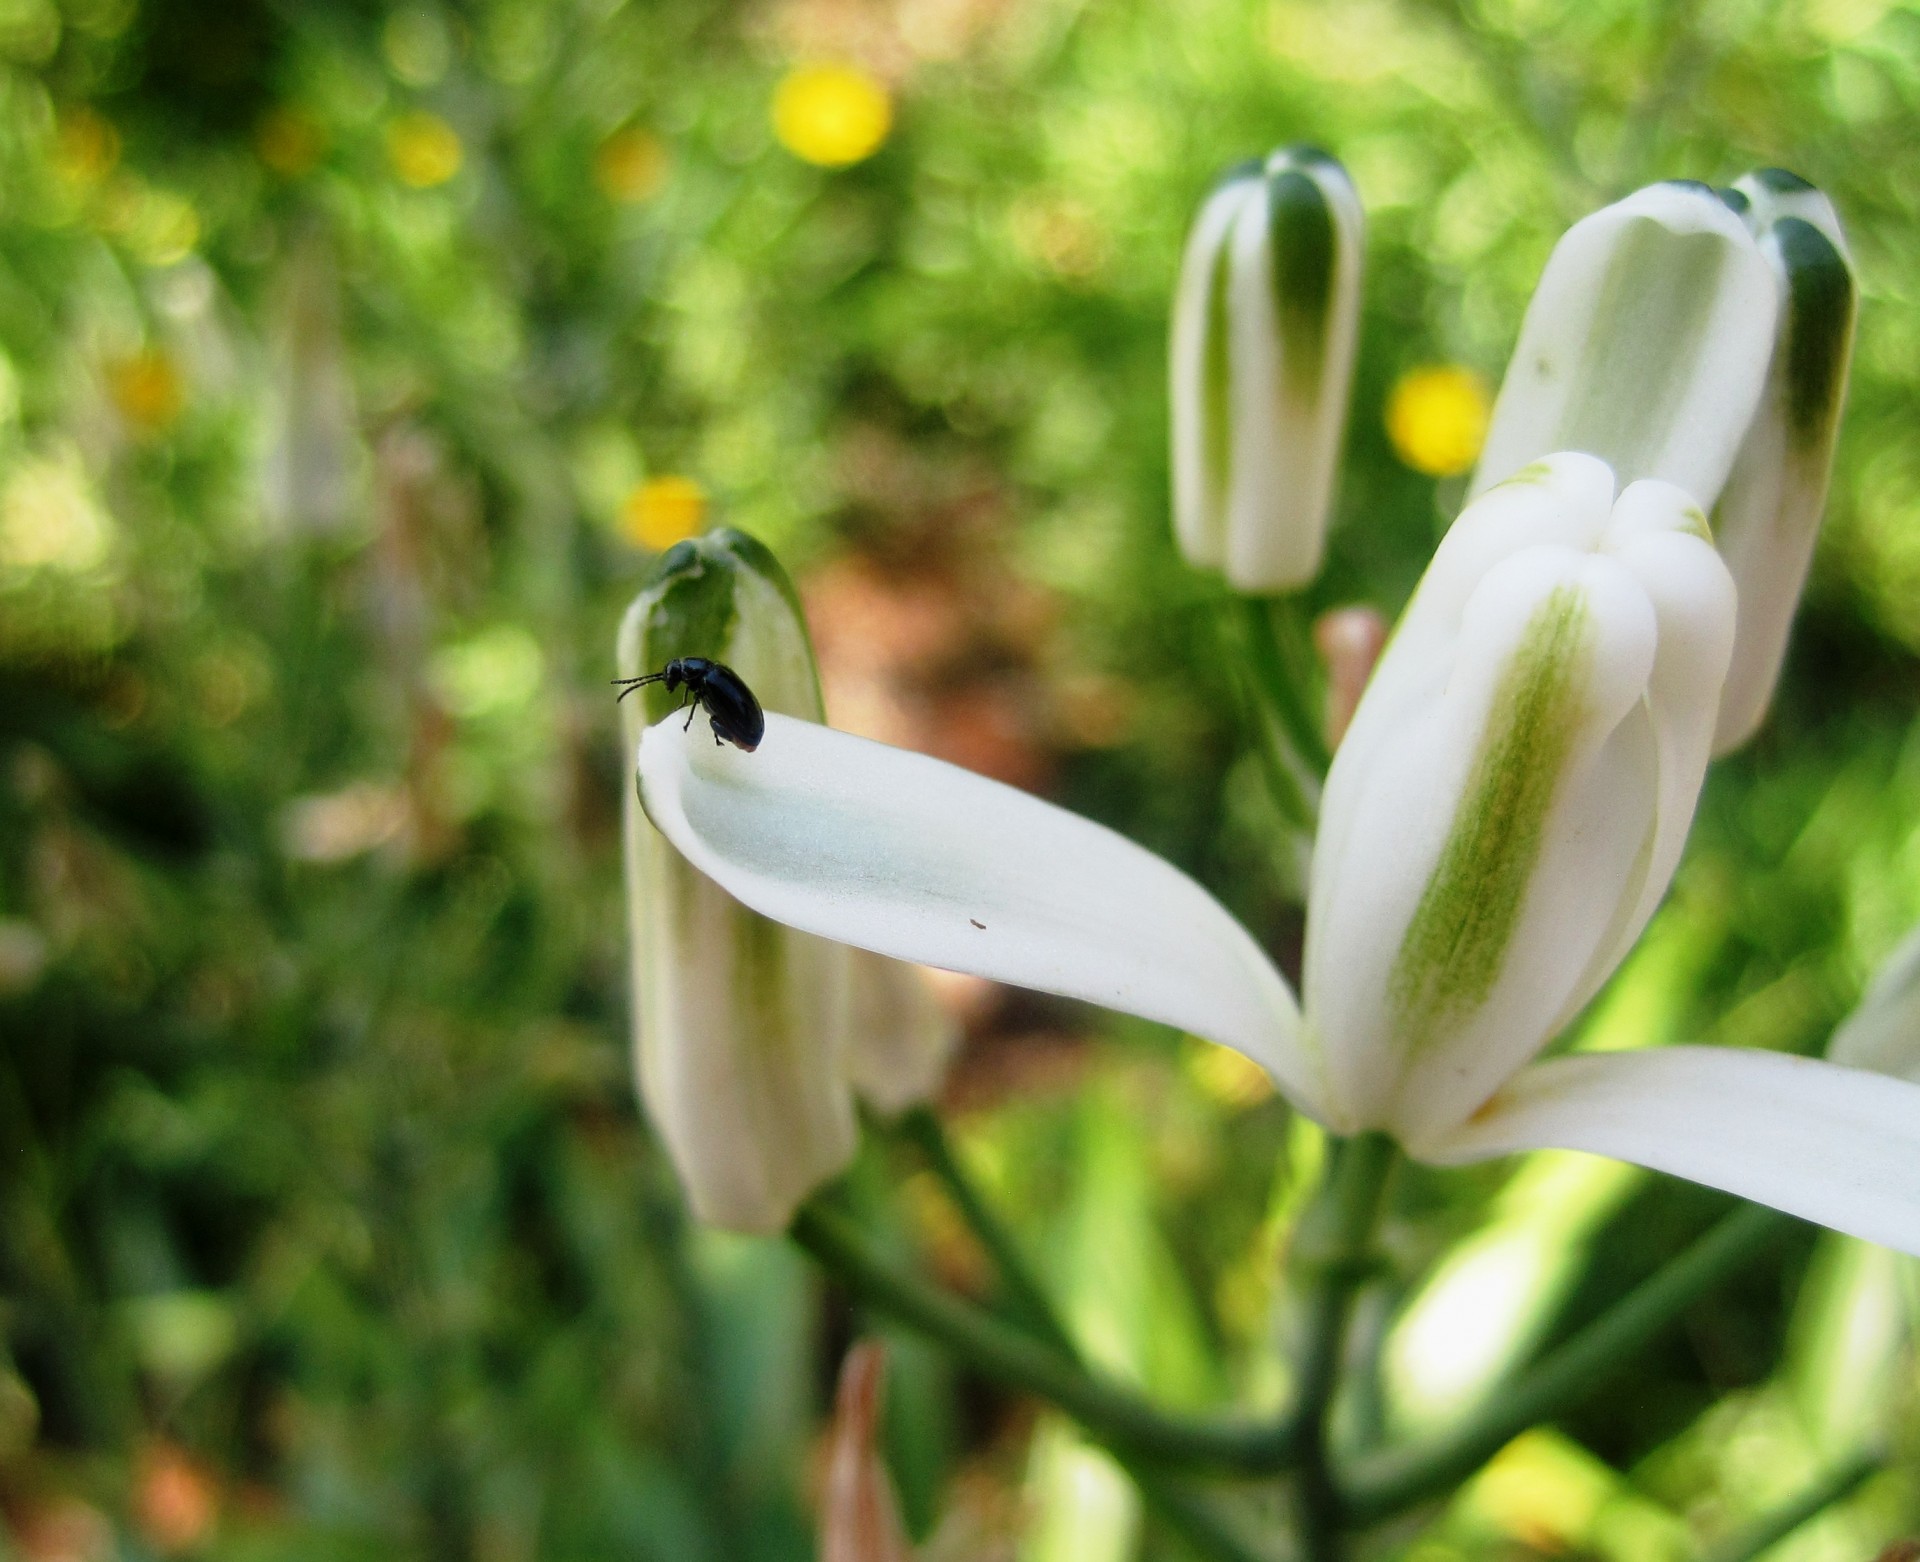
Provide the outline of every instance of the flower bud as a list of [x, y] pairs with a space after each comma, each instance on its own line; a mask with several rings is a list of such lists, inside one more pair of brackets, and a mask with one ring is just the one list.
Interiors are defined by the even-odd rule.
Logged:
[[1171, 347], [1172, 456], [1176, 536], [1184, 556], [1197, 567], [1219, 570], [1242, 593], [1278, 593], [1307, 583], [1320, 568], [1348, 403], [1356, 344], [1364, 220], [1358, 195], [1341, 165], [1318, 150], [1297, 146], [1232, 171], [1203, 205], [1185, 250], [1175, 300]]
[[1305, 962], [1306, 1037], [1324, 1079], [1328, 1123], [1340, 1132], [1386, 1127], [1416, 1151], [1469, 1117], [1588, 1001], [1636, 937], [1664, 892], [1683, 845], [1705, 766], [1733, 634], [1734, 588], [1691, 498], [1672, 484], [1643, 480], [1615, 498], [1612, 473], [1593, 456], [1560, 453], [1521, 471], [1468, 507], [1446, 535], [1370, 682], [1330, 771], [1312, 868]]
[[1718, 497], [1760, 397], [1772, 349], [1777, 303], [1773, 273], [1742, 220], [1706, 184], [1671, 182], [1648, 187], [1576, 223], [1554, 248], [1529, 307], [1500, 392], [1471, 490], [1476, 496], [1553, 451], [1583, 451], [1607, 461], [1622, 488], [1650, 476], [1676, 484], [1706, 510]]
[[[642, 1096], [700, 1220], [745, 1231], [778, 1231], [813, 1188], [848, 1164], [856, 1145], [856, 1127], [845, 1067], [850, 1015], [849, 950], [750, 912], [687, 862], [650, 826], [629, 785], [622, 816], [633, 981], [636, 1064]], [[793, 587], [771, 552], [743, 533], [723, 528], [675, 546], [665, 554], [620, 624], [616, 663], [623, 678], [662, 670], [674, 657], [701, 656], [727, 663], [748, 683], [765, 709], [820, 721], [822, 704], [803, 615]], [[656, 683], [637, 690], [623, 705], [625, 752], [634, 754], [645, 726], [672, 715], [684, 697]]]
[[1716, 537], [1740, 592], [1740, 607], [1734, 655], [1716, 733], [1715, 752], [1725, 752], [1745, 742], [1760, 725], [1771, 698], [1820, 526], [1847, 381], [1856, 310], [1856, 285], [1840, 225], [1827, 198], [1802, 179], [1770, 168], [1746, 175], [1730, 191], [1773, 274], [1778, 300], [1777, 328], [1765, 390], [1714, 515]]

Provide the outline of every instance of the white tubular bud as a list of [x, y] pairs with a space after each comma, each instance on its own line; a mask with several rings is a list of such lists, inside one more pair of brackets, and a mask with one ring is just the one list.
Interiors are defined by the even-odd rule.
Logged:
[[1706, 510], [1715, 503], [1757, 406], [1771, 356], [1777, 307], [1774, 274], [1744, 223], [1709, 186], [1688, 181], [1647, 187], [1575, 224], [1555, 247], [1533, 296], [1501, 389], [1470, 492], [1476, 496], [1553, 451], [1583, 451], [1606, 461], [1623, 488], [1645, 477], [1674, 482]]
[[1674, 485], [1644, 480], [1615, 497], [1612, 473], [1593, 456], [1559, 453], [1519, 473], [1468, 507], [1445, 537], [1365, 692], [1328, 777], [1312, 870], [1305, 966], [1306, 1038], [1325, 1072], [1329, 1124], [1342, 1132], [1384, 1127], [1416, 1151], [1467, 1118], [1564, 1026], [1611, 972], [1651, 915], [1676, 866], [1701, 783], [1733, 635], [1734, 590], [1696, 505]]
[[[856, 1147], [856, 1126], [846, 1068], [850, 1011], [849, 949], [768, 920], [742, 906], [671, 847], [649, 824], [630, 785], [622, 816], [633, 981], [636, 1066], [643, 1099], [700, 1221], [748, 1232], [777, 1232], [815, 1187], [845, 1167]], [[619, 630], [616, 661], [622, 678], [661, 670], [676, 657], [701, 656], [724, 662], [744, 678], [765, 709], [819, 721], [823, 710], [804, 618], [787, 575], [764, 545], [724, 528], [675, 546], [659, 560], [650, 583], [630, 607]], [[657, 683], [636, 691], [624, 704], [625, 752], [635, 754], [644, 727], [669, 715], [683, 697]]]
[[1356, 346], [1363, 253], [1363, 212], [1356, 192], [1342, 165], [1321, 151], [1297, 146], [1232, 171], [1203, 205], [1187, 245], [1177, 287], [1171, 340], [1172, 461], [1176, 536], [1184, 556], [1197, 567], [1221, 571], [1234, 589], [1251, 594], [1291, 591], [1314, 578], [1322, 560], [1348, 406]]

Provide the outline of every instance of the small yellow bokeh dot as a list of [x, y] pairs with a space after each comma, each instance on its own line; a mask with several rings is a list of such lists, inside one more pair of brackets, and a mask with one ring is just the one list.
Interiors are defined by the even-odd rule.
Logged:
[[705, 490], [696, 480], [680, 475], [664, 475], [640, 481], [627, 495], [621, 506], [620, 529], [628, 539], [652, 551], [661, 551], [700, 532], [708, 505]]
[[172, 423], [183, 408], [185, 397], [183, 380], [171, 357], [162, 350], [149, 348], [107, 365], [108, 391], [115, 406], [127, 423], [142, 433], [157, 433]]
[[657, 135], [637, 127], [630, 127], [611, 134], [599, 145], [594, 158], [594, 180], [604, 195], [615, 201], [634, 203], [645, 201], [657, 192], [665, 181], [669, 163], [667, 148]]
[[1387, 433], [1399, 459], [1417, 471], [1436, 477], [1455, 476], [1468, 470], [1479, 456], [1488, 428], [1492, 400], [1485, 378], [1469, 369], [1451, 364], [1414, 367], [1401, 375], [1389, 395], [1385, 416]]
[[318, 162], [325, 148], [325, 133], [316, 121], [296, 108], [277, 108], [264, 116], [256, 128], [254, 141], [256, 153], [267, 169], [283, 178], [294, 179], [310, 171]]
[[387, 149], [389, 160], [397, 176], [405, 183], [415, 188], [428, 188], [440, 185], [453, 178], [462, 165], [463, 151], [458, 135], [444, 120], [423, 110], [400, 115], [387, 130]]
[[121, 136], [111, 123], [91, 108], [81, 105], [63, 111], [59, 118], [51, 159], [53, 169], [60, 178], [71, 185], [89, 187], [97, 184], [113, 171], [119, 160], [121, 149]]
[[866, 71], [850, 64], [814, 64], [794, 68], [779, 82], [772, 104], [773, 128], [782, 145], [804, 161], [826, 167], [848, 166], [873, 154], [885, 141], [892, 125], [893, 108], [887, 89]]

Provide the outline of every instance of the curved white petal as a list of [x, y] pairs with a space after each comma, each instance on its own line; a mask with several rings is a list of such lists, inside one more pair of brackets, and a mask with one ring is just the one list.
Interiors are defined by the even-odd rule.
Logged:
[[1368, 688], [1328, 779], [1314, 859], [1306, 951], [1308, 1039], [1324, 1053], [1339, 1128], [1383, 1127], [1417, 1137], [1464, 1118], [1546, 1042], [1607, 977], [1664, 892], [1688, 830], [1733, 632], [1733, 589], [1689, 497], [1668, 483], [1638, 482], [1613, 502], [1611, 472], [1593, 456], [1560, 453], [1532, 466], [1476, 501], [1447, 534]]
[[1496, 403], [1471, 492], [1477, 495], [1551, 450], [1585, 450], [1608, 460], [1623, 485], [1648, 476], [1672, 481], [1709, 506], [1717, 497], [1760, 396], [1772, 347], [1777, 304], [1771, 271], [1741, 220], [1705, 185], [1675, 183], [1651, 186], [1580, 221], [1557, 244], [1533, 296]]
[[1204, 203], [1184, 250], [1173, 306], [1170, 352], [1171, 457], [1176, 540], [1189, 563], [1202, 568], [1219, 568], [1226, 557], [1225, 491], [1229, 459], [1229, 331], [1225, 252], [1235, 220], [1248, 205], [1259, 207], [1261, 186], [1256, 165], [1231, 175]]
[[1835, 1030], [1826, 1052], [1830, 1061], [1847, 1067], [1872, 1070], [1920, 1083], [1920, 928], [1913, 930], [1876, 972], [1855, 1011]]
[[1438, 1164], [1458, 1164], [1531, 1149], [1562, 1148], [1610, 1156], [1718, 1188], [1865, 1239], [1920, 1255], [1920, 1085], [1823, 1061], [1769, 1052], [1690, 1046], [1635, 1052], [1578, 1055], [1535, 1065], [1520, 1073], [1465, 1125], [1409, 1147], [1416, 1156]]
[[1776, 280], [1779, 308], [1776, 341], [1764, 394], [1715, 512], [1716, 539], [1739, 586], [1741, 606], [1737, 646], [1716, 732], [1716, 752], [1725, 753], [1745, 742], [1761, 725], [1783, 663], [1792, 622], [1817, 541], [1846, 391], [1854, 330], [1856, 291], [1850, 258], [1833, 207], [1819, 191], [1781, 170], [1765, 170], [1740, 179], [1734, 191], [1748, 202], [1746, 219]]
[[1297, 1007], [1285, 982], [1245, 930], [1200, 886], [1163, 860], [1099, 825], [1008, 787], [936, 760], [770, 713], [764, 742], [752, 755], [714, 746], [699, 722], [689, 734], [668, 720], [642, 734], [638, 758], [640, 795], [648, 816], [689, 861], [742, 902], [779, 922], [895, 957], [1079, 998], [1171, 1025], [1235, 1048], [1267, 1068], [1286, 1092], [1310, 1108], [1323, 1095], [1302, 1048]]
[[893, 1115], [932, 1097], [939, 1089], [960, 1039], [959, 1027], [937, 1002], [922, 969], [863, 950], [851, 950], [852, 1009], [846, 1062], [848, 1075], [859, 1096], [881, 1114]]

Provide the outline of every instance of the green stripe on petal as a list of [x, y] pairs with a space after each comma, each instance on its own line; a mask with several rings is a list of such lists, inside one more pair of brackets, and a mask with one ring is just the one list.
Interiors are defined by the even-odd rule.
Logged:
[[1853, 276], [1845, 258], [1828, 237], [1812, 224], [1798, 217], [1784, 217], [1775, 224], [1773, 234], [1786, 273], [1788, 300], [1785, 324], [1785, 404], [1792, 435], [1802, 445], [1816, 445], [1828, 435], [1842, 399], [1843, 369], [1849, 355], [1855, 305]]
[[1207, 283], [1205, 336], [1203, 348], [1202, 425], [1209, 506], [1222, 503], [1229, 486], [1232, 455], [1231, 360], [1231, 319], [1230, 310], [1232, 230], [1230, 226], [1221, 242]]
[[1309, 174], [1292, 167], [1269, 178], [1267, 192], [1272, 260], [1272, 283], [1276, 312], [1283, 337], [1281, 360], [1290, 392], [1304, 401], [1315, 397], [1324, 366], [1325, 348], [1338, 254], [1334, 217], [1325, 193]]
[[1438, 861], [1409, 925], [1389, 979], [1388, 998], [1402, 1036], [1412, 1050], [1475, 1009], [1489, 997], [1499, 977], [1545, 837], [1545, 823], [1582, 718], [1581, 689], [1592, 640], [1585, 595], [1575, 587], [1562, 586], [1550, 593], [1532, 615], [1495, 692], [1487, 727]]
[[1654, 448], [1693, 386], [1674, 366], [1693, 362], [1714, 322], [1714, 307], [1737, 255], [1719, 234], [1711, 232], [1678, 233], [1650, 217], [1628, 223], [1609, 258], [1587, 343], [1589, 358], [1563, 413], [1557, 447], [1587, 450], [1625, 471], [1632, 453]]

